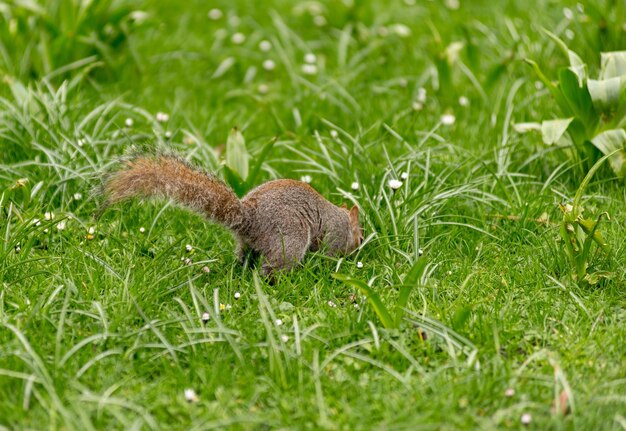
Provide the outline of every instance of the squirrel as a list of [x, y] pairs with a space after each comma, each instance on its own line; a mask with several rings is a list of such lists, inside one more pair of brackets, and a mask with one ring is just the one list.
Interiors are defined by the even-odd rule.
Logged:
[[306, 183], [289, 179], [272, 180], [253, 189], [241, 199], [222, 181], [215, 176], [173, 155], [138, 155], [121, 164], [121, 168], [109, 174], [103, 185], [106, 201], [104, 207], [132, 198], [166, 197], [232, 230], [237, 240], [237, 254], [242, 264], [248, 252], [263, 257], [262, 271], [265, 276], [271, 277], [278, 271], [291, 269], [302, 260], [307, 251], [316, 251], [323, 248], [327, 256], [353, 252], [360, 245], [364, 237], [359, 222], [359, 208], [355, 206], [348, 210], [345, 204], [341, 207], [335, 206]]

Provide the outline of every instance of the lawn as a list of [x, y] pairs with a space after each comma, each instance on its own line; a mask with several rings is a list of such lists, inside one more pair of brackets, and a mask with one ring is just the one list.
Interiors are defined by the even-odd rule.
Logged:
[[[626, 151], [626, 54], [600, 54], [626, 50], [626, 4], [619, 0], [563, 1], [550, 0], [234, 1], [15, 0], [0, 7], [0, 430], [181, 429], [363, 429], [454, 430], [465, 429], [626, 430]], [[243, 190], [274, 178], [304, 179], [334, 204], [358, 204], [366, 241], [349, 256], [307, 255], [302, 265], [268, 283], [257, 269], [238, 263], [231, 233], [167, 201], [125, 202], [101, 211], [101, 178], [127, 154], [171, 151], [227, 179], [226, 159], [250, 156], [250, 165], [262, 168]], [[228, 140], [234, 126], [242, 132], [246, 148], [234, 155]]]

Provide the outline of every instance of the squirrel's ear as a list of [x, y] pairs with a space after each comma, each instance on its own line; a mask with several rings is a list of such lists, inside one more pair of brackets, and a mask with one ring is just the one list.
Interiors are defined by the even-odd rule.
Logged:
[[346, 209], [348, 208], [346, 203], [343, 203], [341, 206], [342, 209]]
[[354, 205], [350, 210], [349, 214], [351, 219], [358, 221], [359, 214], [359, 210], [358, 206]]

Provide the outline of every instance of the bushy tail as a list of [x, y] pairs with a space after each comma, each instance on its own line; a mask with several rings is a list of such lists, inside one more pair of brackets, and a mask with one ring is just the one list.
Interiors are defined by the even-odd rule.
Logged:
[[243, 224], [243, 207], [240, 201], [228, 186], [215, 177], [173, 156], [159, 155], [161, 156], [138, 156], [126, 161], [121, 169], [113, 173], [105, 180], [104, 191], [107, 201], [106, 206], [131, 198], [167, 197], [201, 214], [214, 221], [236, 230]]

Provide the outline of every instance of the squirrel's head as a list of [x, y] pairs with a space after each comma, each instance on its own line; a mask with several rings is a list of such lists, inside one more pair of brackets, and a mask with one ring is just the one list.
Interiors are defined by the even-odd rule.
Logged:
[[348, 214], [348, 218], [350, 227], [350, 237], [347, 246], [347, 252], [351, 252], [360, 246], [363, 240], [363, 232], [359, 222], [359, 209], [355, 204], [349, 211], [347, 207], [344, 203], [341, 208]]

